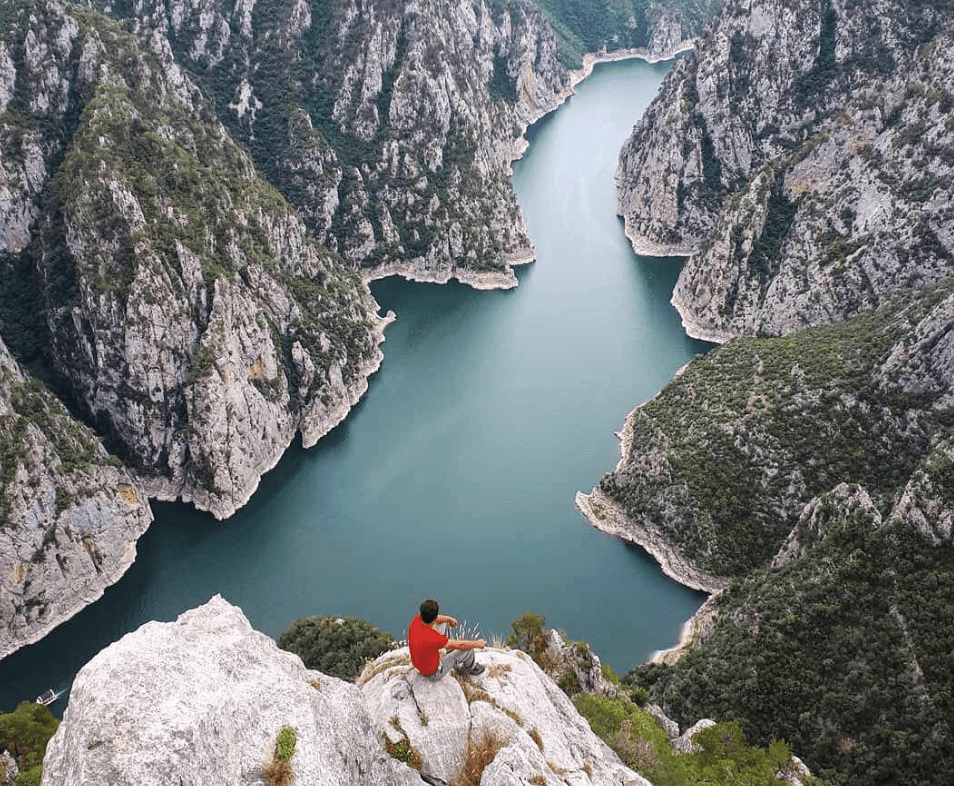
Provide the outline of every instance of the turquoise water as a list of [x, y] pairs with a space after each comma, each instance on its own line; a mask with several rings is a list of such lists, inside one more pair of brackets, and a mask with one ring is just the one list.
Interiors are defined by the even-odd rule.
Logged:
[[681, 262], [634, 257], [615, 213], [613, 174], [620, 146], [653, 96], [670, 65], [630, 61], [599, 66], [566, 105], [533, 127], [528, 155], [515, 164], [513, 181], [537, 252], [537, 263], [519, 269], [520, 287], [509, 292], [478, 292], [454, 283], [442, 286], [383, 280], [371, 288], [381, 306], [399, 315], [387, 332], [383, 367], [372, 379], [369, 392], [343, 424], [308, 452], [293, 446], [251, 500], [234, 518], [221, 523], [182, 504], [155, 504], [155, 523], [140, 542], [138, 559], [125, 577], [100, 600], [40, 642], [0, 662], [0, 710], [52, 687], [67, 688], [74, 674], [98, 650], [149, 619], [169, 620], [219, 593], [242, 608], [256, 628], [275, 637], [294, 619], [318, 613], [361, 616], [399, 637], [424, 596], [437, 596], [446, 612], [480, 626], [485, 636], [504, 635], [523, 610], [534, 609], [573, 638], [585, 640], [620, 673], [673, 641], [704, 597], [667, 579], [647, 554], [590, 528], [572, 503], [577, 490], [589, 491], [618, 460], [617, 430], [632, 407], [654, 395], [688, 359], [709, 346], [686, 338], [669, 299]]

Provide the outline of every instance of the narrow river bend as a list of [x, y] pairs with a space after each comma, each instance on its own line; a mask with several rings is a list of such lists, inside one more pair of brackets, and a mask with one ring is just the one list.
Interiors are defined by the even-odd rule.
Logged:
[[139, 557], [126, 576], [100, 600], [40, 642], [0, 662], [0, 712], [51, 687], [67, 688], [77, 670], [97, 651], [149, 619], [168, 620], [219, 593], [242, 608], [256, 628], [275, 637], [297, 618], [315, 614], [359, 615], [399, 637], [422, 597], [437, 596], [446, 611], [479, 626], [484, 636], [505, 635], [522, 610], [533, 609], [572, 638], [585, 640], [620, 673], [675, 641], [682, 625], [704, 597], [669, 580], [645, 553], [592, 529], [573, 506], [576, 491], [587, 491], [618, 461], [617, 431], [631, 407], [652, 397], [686, 361], [709, 346], [686, 337], [669, 299], [681, 261], [634, 257], [615, 212], [614, 171], [620, 147], [671, 66], [633, 60], [599, 65], [565, 105], [532, 128], [527, 156], [515, 164], [514, 184], [539, 260], [519, 270], [520, 287], [508, 292], [478, 292], [454, 283], [442, 286], [383, 280], [371, 287], [382, 308], [395, 310], [399, 320], [388, 328], [383, 368], [372, 378], [369, 393], [342, 425], [309, 452], [293, 446], [243, 511], [221, 524], [181, 504], [155, 504], [156, 521], [139, 543]]

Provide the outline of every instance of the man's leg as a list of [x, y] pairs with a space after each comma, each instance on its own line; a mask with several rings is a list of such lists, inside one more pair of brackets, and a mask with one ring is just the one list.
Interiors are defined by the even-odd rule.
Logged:
[[[436, 681], [440, 679], [455, 668], [467, 674], [475, 675], [483, 672], [484, 668], [476, 664], [473, 650], [449, 650], [442, 658], [438, 670], [429, 678]], [[449, 627], [443, 623], [435, 628], [447, 636]]]
[[[474, 650], [450, 650], [442, 659], [442, 665], [446, 670], [457, 669], [466, 673], [474, 673], [476, 669]], [[481, 668], [477, 673], [482, 670]]]

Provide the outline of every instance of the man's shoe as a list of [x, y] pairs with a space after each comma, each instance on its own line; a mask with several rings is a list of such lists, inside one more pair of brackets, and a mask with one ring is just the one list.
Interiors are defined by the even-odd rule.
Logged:
[[477, 664], [470, 670], [466, 673], [470, 676], [476, 676], [482, 674], [485, 670], [485, 666]]

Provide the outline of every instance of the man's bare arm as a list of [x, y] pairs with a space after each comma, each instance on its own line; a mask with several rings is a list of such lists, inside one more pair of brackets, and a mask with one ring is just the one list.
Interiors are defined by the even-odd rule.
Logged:
[[431, 625], [446, 624], [452, 627], [456, 627], [458, 623], [457, 619], [451, 616], [447, 615], [438, 615], [438, 616]]
[[478, 640], [449, 640], [446, 646], [447, 649], [467, 650], [472, 649], [481, 649], [486, 646], [486, 642], [483, 638]]

